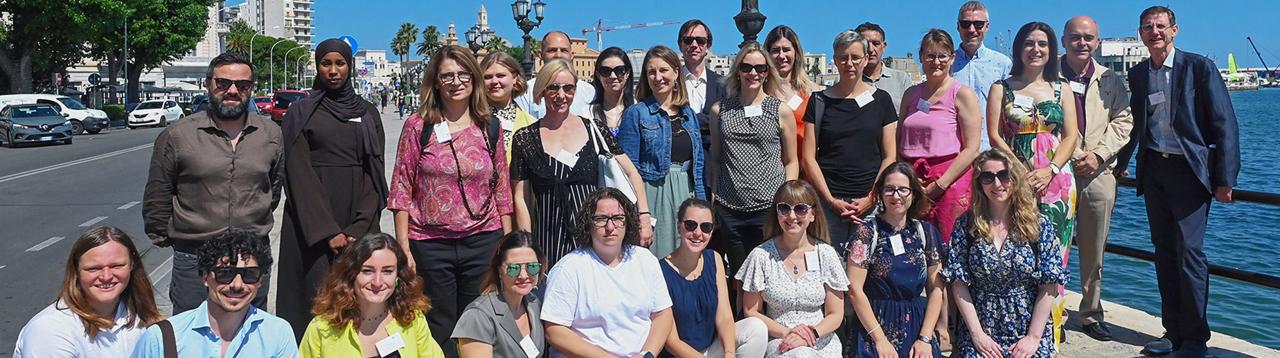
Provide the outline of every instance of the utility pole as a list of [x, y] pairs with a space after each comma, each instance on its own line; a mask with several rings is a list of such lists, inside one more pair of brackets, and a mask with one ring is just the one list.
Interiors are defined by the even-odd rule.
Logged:
[[124, 38], [124, 54], [122, 59], [124, 75], [124, 98], [121, 102], [127, 104], [129, 97], [129, 88], [128, 84], [129, 78], [128, 66], [129, 60], [129, 38], [128, 33], [129, 23], [128, 16], [125, 17]]

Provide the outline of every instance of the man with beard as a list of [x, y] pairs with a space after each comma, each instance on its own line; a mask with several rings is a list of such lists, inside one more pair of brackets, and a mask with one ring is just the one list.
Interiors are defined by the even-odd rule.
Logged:
[[[157, 247], [174, 247], [173, 264], [169, 294], [174, 314], [193, 309], [206, 299], [206, 286], [196, 269], [197, 253], [202, 245], [235, 227], [245, 228], [265, 240], [273, 226], [272, 212], [280, 199], [283, 174], [283, 143], [280, 127], [248, 110], [255, 86], [253, 66], [240, 54], [224, 53], [211, 60], [205, 84], [210, 99], [208, 111], [195, 113], [165, 129], [156, 139], [143, 200], [143, 218], [146, 233]], [[253, 302], [261, 308], [267, 301], [264, 294]]]
[[203, 285], [207, 286], [208, 302], [202, 302], [197, 308], [173, 316], [148, 328], [138, 342], [132, 354], [136, 358], [166, 357], [165, 351], [173, 352], [179, 357], [299, 357], [299, 351], [295, 341], [291, 338], [292, 330], [287, 322], [249, 304], [259, 295], [259, 288], [266, 286], [263, 280], [268, 276], [272, 260], [266, 236], [250, 230], [235, 229], [224, 232], [201, 248], [196, 262]]

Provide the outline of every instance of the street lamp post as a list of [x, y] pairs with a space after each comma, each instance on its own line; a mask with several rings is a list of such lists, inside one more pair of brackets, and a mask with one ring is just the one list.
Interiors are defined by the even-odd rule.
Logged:
[[758, 0], [742, 0], [742, 11], [733, 18], [738, 29], [743, 35], [743, 41], [738, 47], [744, 47], [748, 44], [756, 42], [758, 33], [762, 30], [767, 17], [758, 11]]
[[287, 87], [288, 79], [287, 72], [289, 68], [288, 64], [287, 63], [290, 52], [291, 53], [295, 50], [302, 49], [306, 49], [306, 47], [300, 46], [287, 50], [284, 54], [285, 60], [284, 58], [285, 68], [285, 74], [286, 76], [284, 81]]
[[518, 26], [523, 32], [523, 57], [522, 66], [527, 78], [532, 78], [534, 63], [532, 56], [532, 37], [529, 33], [539, 26], [544, 18], [544, 9], [546, 4], [539, 0], [532, 5], [533, 19], [530, 18], [531, 5], [529, 0], [516, 0], [512, 5], [513, 16]]
[[283, 42], [288, 41], [288, 39], [280, 39], [271, 46], [269, 50], [269, 65], [268, 69], [269, 77], [269, 86], [271, 86], [271, 92], [274, 93], [274, 72], [273, 51], [275, 46]]
[[468, 42], [468, 45], [472, 52], [476, 54], [487, 45], [494, 35], [493, 31], [487, 29], [483, 30], [478, 27], [478, 25], [473, 25], [469, 30], [465, 32], [465, 36]]

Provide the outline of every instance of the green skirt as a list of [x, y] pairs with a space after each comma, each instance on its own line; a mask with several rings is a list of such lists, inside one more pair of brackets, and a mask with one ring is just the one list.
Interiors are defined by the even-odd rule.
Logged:
[[690, 177], [679, 162], [672, 164], [664, 180], [660, 182], [653, 182], [645, 181], [645, 189], [650, 213], [657, 223], [654, 229], [654, 240], [649, 249], [656, 257], [662, 258], [668, 255], [680, 245], [680, 241], [677, 231], [677, 210], [684, 200], [694, 195], [690, 183]]

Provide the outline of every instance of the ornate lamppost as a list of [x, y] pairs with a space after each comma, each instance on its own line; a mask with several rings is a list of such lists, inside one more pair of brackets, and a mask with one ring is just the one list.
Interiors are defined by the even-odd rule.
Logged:
[[[532, 43], [533, 39], [529, 32], [539, 26], [544, 18], [544, 13], [545, 3], [539, 0], [531, 5], [529, 0], [516, 0], [512, 5], [513, 16], [518, 26], [523, 32], [523, 57], [522, 66], [527, 78], [532, 77], [534, 65]], [[534, 17], [530, 18], [531, 6]]]
[[481, 30], [477, 25], [473, 25], [469, 30], [464, 33], [467, 40], [469, 48], [472, 50], [473, 54], [477, 54], [482, 49], [491, 41], [494, 35], [494, 32], [490, 30]]
[[767, 18], [766, 16], [759, 12], [758, 5], [758, 0], [742, 0], [742, 11], [733, 18], [738, 29], [743, 35], [744, 40], [739, 46], [740, 48], [757, 41], [757, 36], [762, 29]]

